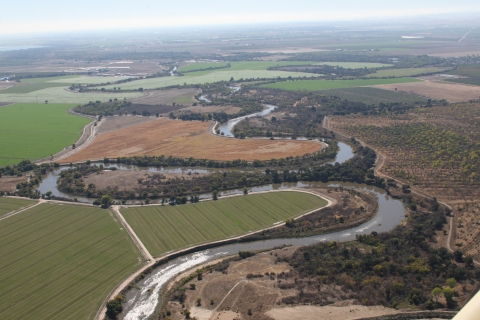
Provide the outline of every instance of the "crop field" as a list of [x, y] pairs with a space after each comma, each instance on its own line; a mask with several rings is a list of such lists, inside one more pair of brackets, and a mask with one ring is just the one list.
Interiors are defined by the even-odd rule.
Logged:
[[66, 87], [70, 86], [66, 83], [46, 82], [35, 82], [31, 83], [25, 82], [27, 83], [16, 84], [15, 86], [2, 90], [0, 90], [0, 94], [21, 94], [33, 92], [44, 89], [49, 88], [62, 87]]
[[293, 218], [317, 208], [323, 207], [327, 204], [326, 200], [311, 194], [296, 192], [275, 192], [271, 193], [243, 196], [178, 206], [156, 206], [128, 208], [120, 211], [153, 256], [158, 256], [171, 250], [176, 250], [194, 245], [241, 235], [253, 231], [273, 226], [276, 222], [283, 222], [289, 218]]
[[18, 209], [26, 207], [35, 203], [36, 202], [24, 199], [19, 199], [3, 197], [0, 197], [0, 217], [7, 213], [11, 212]]
[[480, 66], [476, 65], [466, 65], [464, 66], [459, 66], [457, 70], [454, 70], [450, 72], [447, 72], [450, 74], [457, 75], [465, 77], [466, 78], [456, 78], [450, 79], [448, 78], [444, 80], [451, 82], [467, 84], [472, 85], [480, 86]]
[[[72, 103], [76, 104], [87, 103], [90, 101], [106, 101], [117, 98], [122, 100], [125, 98], [129, 99], [141, 97], [142, 93], [127, 92], [109, 93], [102, 93], [100, 92], [96, 93], [92, 92], [84, 93], [78, 93], [72, 92], [63, 87], [52, 87], [48, 88], [26, 93], [8, 93], [0, 94], [0, 102], [29, 103], [36, 103], [43, 104], [46, 99], [51, 103]], [[8, 90], [13, 88], [8, 88]]]
[[23, 159], [37, 159], [50, 156], [77, 141], [80, 137], [83, 131], [84, 126], [92, 120], [86, 118], [72, 115], [65, 111], [73, 105], [57, 104], [15, 104], [0, 108], [0, 166], [17, 163]]
[[0, 319], [93, 319], [101, 304], [108, 294], [119, 282], [138, 268], [143, 259], [127, 232], [122, 229], [122, 225], [113, 219], [110, 211], [92, 207], [65, 205], [42, 204], [0, 222], [0, 284]]
[[452, 103], [479, 99], [480, 95], [480, 87], [463, 85], [461, 84], [456, 84], [448, 82], [432, 81], [421, 81], [423, 82], [390, 84], [377, 85], [376, 88], [394, 91], [398, 91], [406, 93], [430, 98], [439, 100], [444, 99]]
[[422, 80], [411, 78], [396, 78], [394, 79], [370, 79], [348, 80], [308, 80], [292, 81], [280, 82], [271, 84], [261, 85], [261, 87], [274, 88], [286, 90], [299, 91], [305, 90], [308, 91], [315, 91], [332, 89], [343, 88], [349, 88], [363, 86], [370, 86], [383, 84], [404, 83], [418, 82]]
[[98, 84], [110, 82], [113, 83], [113, 82], [125, 79], [130, 77], [114, 77], [110, 76], [106, 77], [94, 76], [73, 76], [75, 77], [70, 77], [65, 80], [64, 78], [51, 80], [50, 82], [55, 83], [68, 83], [68, 87], [72, 84]]
[[190, 105], [195, 101], [193, 97], [201, 91], [193, 88], [188, 88], [186, 89], [169, 89], [154, 91], [145, 92], [143, 96], [130, 100], [133, 104], [154, 105], [169, 105], [173, 104], [173, 102], [182, 104], [183, 103]]
[[387, 69], [379, 70], [372, 74], [370, 74], [366, 77], [404, 77], [417, 76], [422, 74], [439, 73], [444, 72], [451, 69], [450, 68], [428, 67], [424, 68], [414, 68], [392, 69]]
[[289, 156], [302, 156], [308, 153], [314, 153], [320, 150], [321, 146], [318, 142], [310, 141], [286, 140], [242, 139], [226, 138], [212, 135], [207, 132], [209, 126], [209, 122], [171, 120], [167, 119], [158, 119], [158, 120], [106, 133], [97, 137], [93, 143], [68, 157], [59, 161], [65, 163], [107, 158], [114, 158], [144, 155], [153, 156], [172, 156], [176, 157], [218, 160], [223, 161], [241, 159], [249, 161], [257, 160], [268, 160], [274, 158], [283, 158]]
[[186, 72], [203, 69], [212, 68], [216, 68], [220, 67], [227, 66], [228, 62], [198, 62], [194, 63], [182, 66], [177, 70], [180, 72]]
[[105, 86], [106, 89], [112, 89], [115, 87], [120, 86], [122, 90], [127, 89], [136, 89], [140, 88], [147, 89], [163, 88], [168, 86], [181, 85], [185, 83], [188, 85], [193, 84], [200, 84], [211, 83], [221, 81], [229, 81], [233, 76], [234, 80], [255, 78], [278, 78], [276, 77], [286, 78], [290, 76], [295, 77], [310, 77], [313, 75], [309, 73], [260, 70], [241, 70], [219, 69], [220, 70], [203, 71], [188, 73], [180, 77], [165, 77], [137, 80], [139, 81], [133, 81], [119, 85], [115, 85]]
[[325, 94], [335, 96], [351, 101], [355, 101], [362, 102], [366, 104], [394, 103], [426, 103], [428, 99], [415, 95], [408, 94], [403, 92], [397, 92], [388, 90], [384, 90], [372, 87], [356, 87], [354, 88], [339, 89], [335, 89], [327, 90], [323, 91]]

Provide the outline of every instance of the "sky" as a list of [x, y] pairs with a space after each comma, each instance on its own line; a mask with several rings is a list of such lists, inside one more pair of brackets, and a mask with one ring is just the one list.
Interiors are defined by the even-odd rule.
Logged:
[[201, 0], [177, 0], [173, 1], [157, 0], [83, 0], [79, 1], [51, 0], [17, 0], [7, 1], [0, 5], [1, 21], [0, 34], [59, 32], [57, 31], [164, 27], [198, 25], [249, 24], [258, 23], [336, 21], [387, 18], [400, 18], [418, 15], [465, 12], [480, 12], [480, 0], [408, 0], [396, 1], [374, 0], [338, 0], [334, 1], [316, 0]]

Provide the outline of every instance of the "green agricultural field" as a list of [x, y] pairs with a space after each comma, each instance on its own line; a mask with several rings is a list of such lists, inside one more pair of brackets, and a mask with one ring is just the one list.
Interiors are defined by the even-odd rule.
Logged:
[[61, 81], [59, 82], [69, 83], [70, 81], [70, 79], [74, 79], [80, 77], [76, 75], [68, 75], [66, 76], [47, 77], [27, 78], [21, 79], [21, 82], [35, 83], [44, 82]]
[[69, 85], [74, 84], [98, 84], [110, 82], [112, 83], [121, 80], [125, 79], [130, 77], [116, 77], [108, 76], [110, 77], [90, 76], [76, 76], [72, 77], [67, 79], [68, 80], [60, 79], [55, 79], [50, 82], [55, 82], [68, 83]]
[[177, 70], [180, 72], [188, 72], [190, 71], [203, 69], [221, 67], [221, 66], [225, 66], [229, 63], [227, 62], [196, 62], [198, 63], [194, 63], [187, 65], [182, 66]]
[[67, 205], [42, 204], [33, 208], [8, 218], [0, 222], [0, 296], [0, 319], [93, 319], [98, 309], [111, 290], [126, 277], [140, 267], [143, 259], [130, 237], [119, 222], [113, 219], [110, 211], [92, 207]]
[[270, 227], [278, 222], [282, 222], [289, 218], [296, 217], [311, 210], [325, 206], [327, 201], [314, 195], [298, 192], [275, 192], [269, 193], [235, 197], [218, 200], [178, 206], [160, 206], [134, 207], [122, 210], [122, 214], [153, 256], [159, 256], [168, 251], [182, 249], [196, 244], [219, 240], [248, 233], [248, 232]]
[[69, 85], [65, 83], [47, 82], [36, 82], [28, 83], [30, 82], [26, 82], [24, 83], [16, 84], [15, 86], [2, 90], [0, 90], [0, 94], [21, 94], [33, 92], [44, 89], [48, 88], [63, 87], [68, 87]]
[[280, 89], [285, 90], [299, 91], [303, 90], [308, 91], [313, 91], [333, 89], [344, 88], [349, 88], [363, 86], [370, 86], [384, 84], [401, 83], [414, 82], [418, 82], [422, 80], [411, 78], [394, 78], [390, 79], [370, 79], [348, 80], [307, 80], [293, 81], [279, 82], [271, 84], [261, 85], [263, 87]]
[[371, 105], [371, 104], [390, 103], [426, 103], [428, 99], [422, 97], [401, 92], [398, 92], [371, 87], [353, 87], [355, 88], [336, 89], [326, 90], [322, 91], [327, 95], [336, 96], [342, 99], [345, 99], [351, 101], [356, 101]]
[[60, 151], [78, 140], [82, 134], [84, 126], [90, 122], [90, 119], [69, 114], [65, 111], [74, 105], [56, 104], [15, 104], [2, 107], [0, 107], [0, 166], [17, 163], [23, 159], [37, 159], [49, 156]]
[[430, 67], [424, 68], [413, 68], [393, 69], [389, 69], [379, 70], [372, 74], [370, 74], [366, 77], [406, 77], [415, 76], [423, 74], [439, 73], [444, 72], [450, 70], [450, 68]]
[[278, 71], [258, 70], [234, 70], [230, 69], [224, 69], [186, 73], [185, 76], [165, 77], [146, 79], [124, 83], [120, 85], [113, 85], [105, 86], [106, 89], [111, 89], [120, 86], [122, 90], [143, 88], [144, 89], [150, 89], [161, 88], [169, 86], [188, 84], [200, 84], [211, 83], [221, 81], [229, 81], [232, 77], [236, 80], [243, 79], [260, 78], [286, 78], [290, 76], [293, 77], [310, 77], [315, 76], [309, 73]]
[[46, 99], [51, 103], [69, 103], [80, 104], [87, 103], [90, 101], [107, 101], [115, 98], [123, 100], [124, 98], [131, 99], [142, 96], [142, 93], [136, 93], [132, 92], [126, 93], [122, 92], [114, 93], [91, 92], [85, 93], [77, 93], [66, 90], [66, 87], [52, 87], [28, 93], [20, 93], [0, 94], [0, 102], [29, 103], [36, 103], [43, 104]]
[[19, 199], [4, 197], [0, 197], [0, 217], [8, 213], [21, 208], [24, 208], [31, 205], [35, 203], [35, 201], [28, 200], [24, 199]]
[[465, 78], [447, 78], [445, 79], [446, 81], [464, 84], [480, 86], [480, 66], [478, 65], [467, 65], [463, 66], [459, 66], [457, 70], [453, 70], [447, 73], [454, 75], [457, 75], [467, 77]]

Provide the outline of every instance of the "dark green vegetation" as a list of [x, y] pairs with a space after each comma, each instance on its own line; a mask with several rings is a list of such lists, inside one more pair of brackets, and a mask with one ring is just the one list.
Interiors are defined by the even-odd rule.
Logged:
[[0, 197], [0, 217], [5, 214], [13, 211], [19, 209], [24, 208], [31, 205], [35, 203], [35, 202], [29, 200], [21, 199], [10, 198], [4, 197]]
[[23, 159], [37, 159], [47, 157], [60, 151], [76, 142], [82, 134], [84, 126], [92, 120], [68, 114], [67, 111], [72, 105], [60, 104], [15, 104], [0, 108], [0, 166], [18, 163]]
[[[387, 233], [357, 236], [357, 242], [341, 244], [335, 242], [303, 247], [296, 251], [292, 257], [278, 260], [288, 262], [301, 277], [310, 281], [295, 281], [297, 289], [304, 288], [299, 295], [283, 299], [286, 304], [311, 303], [323, 305], [327, 300], [325, 293], [317, 293], [315, 288], [321, 284], [335, 284], [341, 286], [341, 292], [349, 299], [355, 299], [366, 305], [383, 305], [389, 307], [405, 307], [409, 305], [420, 309], [457, 308], [452, 294], [447, 300], [447, 306], [437, 302], [439, 297], [431, 293], [434, 288], [440, 287], [439, 295], [447, 295], [445, 287], [456, 280], [462, 284], [475, 284], [480, 277], [480, 269], [475, 269], [471, 258], [463, 257], [461, 251], [451, 255], [445, 248], [436, 249], [432, 245], [435, 241], [437, 231], [442, 230], [446, 222], [446, 213], [435, 200], [424, 200], [417, 204], [417, 209], [411, 212], [406, 225], [399, 226]], [[403, 201], [413, 201], [407, 197]]]
[[33, 208], [4, 220], [0, 222], [0, 253], [2, 257], [0, 261], [0, 293], [2, 297], [0, 304], [0, 319], [92, 319], [108, 293], [124, 278], [139, 267], [140, 254], [121, 224], [113, 220], [108, 211], [90, 207], [78, 206], [42, 204]]
[[426, 104], [427, 100], [426, 98], [409, 94], [370, 87], [355, 87], [357, 88], [335, 89], [321, 91], [325, 94], [338, 97], [344, 100], [346, 100], [364, 103], [368, 105], [374, 105], [394, 103], [415, 104]]
[[82, 105], [78, 105], [71, 110], [83, 114], [94, 116], [110, 116], [118, 113], [118, 111], [131, 105], [131, 102], [127, 102], [126, 100], [119, 101], [115, 98], [113, 101], [111, 98], [109, 102], [102, 102], [100, 101], [92, 102]]
[[460, 66], [455, 70], [448, 72], [448, 74], [462, 76], [462, 78], [447, 78], [444, 80], [451, 82], [467, 84], [480, 86], [480, 64], [476, 64], [472, 65], [464, 65]]
[[122, 210], [122, 214], [148, 249], [155, 257], [171, 250], [176, 250], [198, 244], [242, 235], [252, 231], [273, 226], [277, 222], [296, 217], [314, 209], [325, 206], [327, 202], [323, 199], [311, 194], [296, 192], [275, 192], [271, 193], [234, 197], [225, 199], [181, 206], [164, 206], [136, 207]]

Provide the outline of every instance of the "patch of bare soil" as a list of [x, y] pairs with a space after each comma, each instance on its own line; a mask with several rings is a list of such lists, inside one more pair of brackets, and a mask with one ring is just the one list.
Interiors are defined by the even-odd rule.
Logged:
[[195, 106], [189, 107], [182, 109], [180, 109], [179, 112], [183, 112], [188, 111], [195, 113], [207, 113], [224, 112], [228, 114], [236, 114], [241, 111], [241, 107], [227, 106], [204, 106], [199, 105]]
[[439, 100], [444, 99], [452, 103], [480, 99], [480, 86], [470, 86], [443, 82], [431, 81], [424, 81], [422, 82], [392, 84], [387, 84], [374, 86], [372, 87], [393, 91], [396, 89], [401, 92], [427, 97]]
[[[330, 304], [326, 306], [299, 306], [287, 307], [281, 300], [287, 297], [297, 295], [299, 291], [294, 287], [297, 281], [304, 281], [291, 274], [295, 273], [287, 263], [278, 262], [279, 259], [292, 256], [298, 247], [286, 247], [266, 252], [260, 253], [250, 258], [229, 262], [228, 267], [222, 271], [215, 271], [203, 274], [201, 280], [195, 278], [186, 284], [184, 308], [190, 310], [191, 316], [200, 320], [269, 319], [287, 320], [294, 319], [355, 319], [363, 317], [385, 315], [398, 313], [398, 311], [380, 306], [368, 306], [355, 305], [355, 300], [341, 299], [341, 295], [336, 295], [337, 286], [323, 285], [323, 294], [331, 295]], [[178, 301], [170, 301], [167, 306], [172, 320], [179, 320], [184, 319], [184, 310]], [[192, 269], [176, 278], [176, 282], [191, 274]]]
[[395, 314], [399, 312], [398, 310], [381, 306], [371, 306], [350, 305], [346, 306], [301, 306], [281, 308], [275, 308], [267, 312], [266, 314], [276, 320], [293, 320], [316, 319], [336, 319], [349, 320]]
[[170, 89], [162, 90], [148, 91], [141, 97], [130, 100], [133, 104], [156, 105], [171, 105], [179, 99], [183, 99], [187, 98], [191, 99], [192, 103], [195, 102], [193, 96], [197, 95], [201, 91], [198, 89], [189, 88], [187, 89]]
[[205, 175], [196, 173], [192, 175], [177, 173], [154, 173], [146, 171], [117, 170], [113, 171], [102, 171], [97, 174], [91, 174], [84, 178], [85, 185], [94, 184], [97, 189], [104, 190], [108, 188], [117, 188], [120, 190], [132, 191], [142, 186], [140, 182], [148, 181], [149, 178], [157, 177], [163, 180], [174, 179], [178, 178], [186, 180], [191, 180], [193, 176]]
[[98, 134], [103, 134], [117, 130], [120, 130], [141, 124], [147, 123], [152, 121], [159, 120], [155, 117], [151, 117], [135, 116], [129, 115], [127, 116], [113, 116], [105, 117], [104, 123], [101, 124], [98, 129]]
[[0, 83], [0, 90], [8, 89], [9, 88], [14, 86], [14, 83], [10, 82], [6, 82], [2, 81]]
[[255, 139], [231, 139], [211, 135], [207, 131], [210, 124], [206, 122], [160, 119], [156, 121], [152, 121], [99, 135], [93, 143], [74, 154], [59, 161], [65, 163], [107, 158], [113, 158], [143, 155], [152, 156], [170, 156], [188, 158], [207, 159], [223, 161], [241, 159], [249, 161], [257, 160], [268, 160], [274, 158], [283, 158], [289, 156], [300, 156], [317, 152], [322, 148], [319, 143], [312, 141], [277, 140]]
[[16, 177], [4, 176], [0, 178], [0, 190], [3, 191], [15, 191], [17, 184], [21, 182], [29, 180], [27, 176]]

